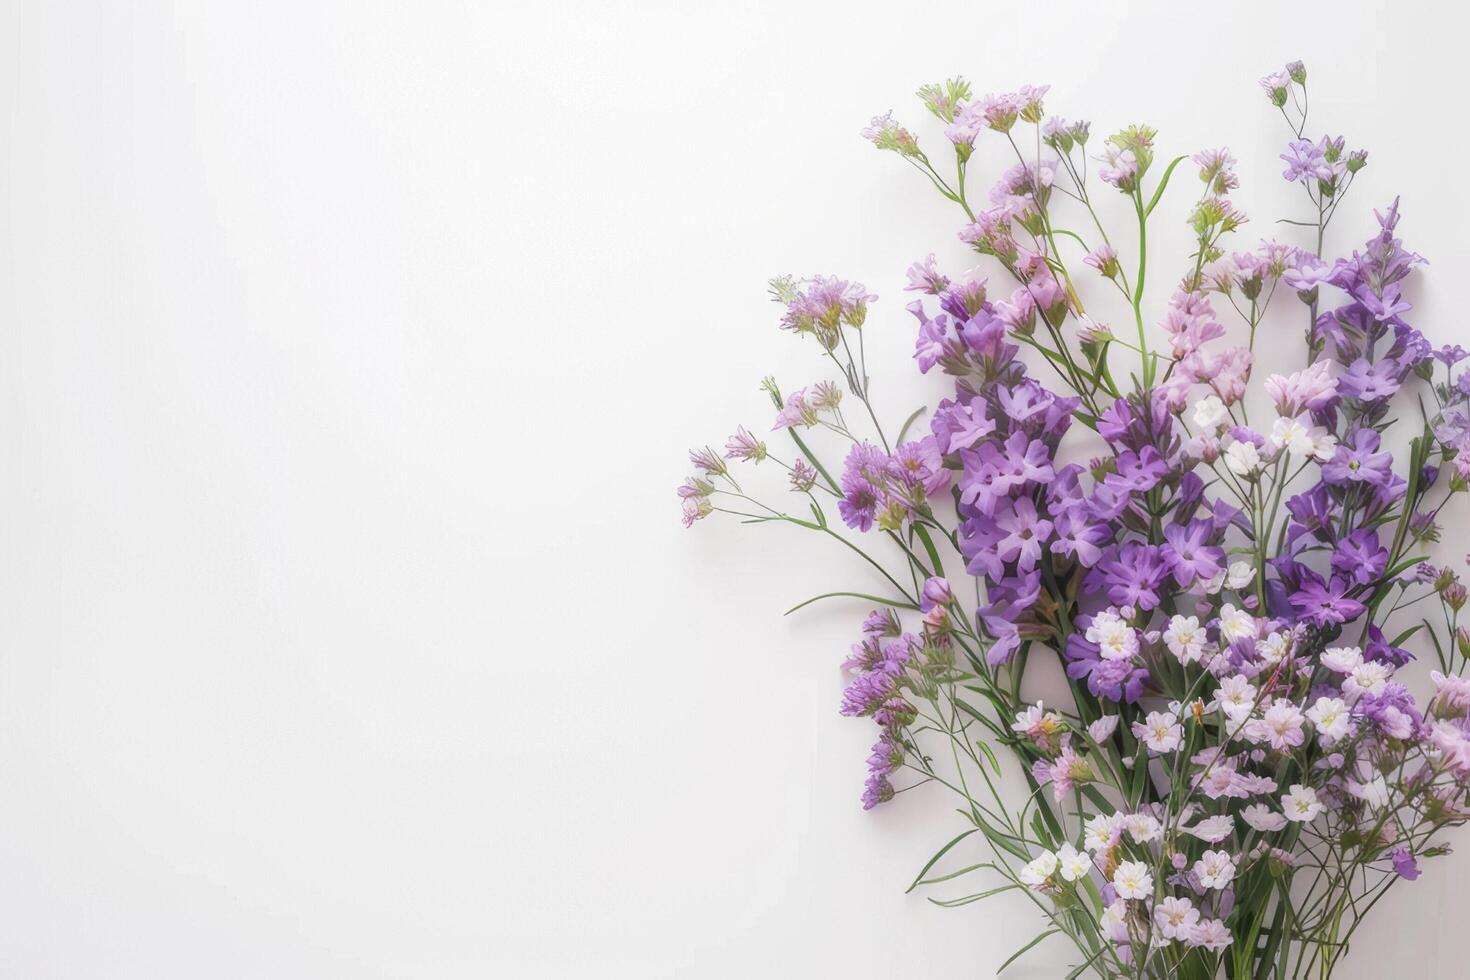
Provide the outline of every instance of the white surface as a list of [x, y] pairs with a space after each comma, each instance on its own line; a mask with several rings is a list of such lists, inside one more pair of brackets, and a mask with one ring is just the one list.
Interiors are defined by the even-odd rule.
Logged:
[[[871, 584], [844, 556], [786, 529], [676, 524], [684, 447], [769, 422], [757, 381], [771, 371], [790, 387], [822, 376], [810, 349], [779, 333], [762, 282], [773, 273], [833, 271], [864, 281], [884, 297], [870, 320], [876, 396], [894, 421], [942, 389], [909, 364], [913, 327], [899, 294], [904, 266], [928, 251], [962, 262], [952, 217], [914, 173], [856, 138], [869, 116], [891, 106], [918, 128], [917, 84], [962, 71], [983, 90], [1050, 81], [1050, 110], [1093, 119], [1097, 136], [1136, 119], [1159, 126], [1162, 156], [1226, 142], [1243, 161], [1241, 205], [1262, 220], [1279, 215], [1281, 132], [1254, 79], [1293, 56], [1307, 59], [1318, 120], [1374, 153], [1333, 242], [1360, 241], [1372, 206], [1404, 193], [1404, 235], [1436, 263], [1415, 320], [1436, 338], [1463, 340], [1464, 194], [1447, 180], [1470, 146], [1451, 109], [1464, 96], [1462, 30], [1418, 4], [1328, 16], [1319, 6], [1239, 3], [1207, 14], [1168, 4], [292, 4], [10, 4], [2, 13], [6, 235], [0, 268], [0, 975], [41, 978], [616, 976], [986, 976], [1039, 926], [1020, 900], [943, 911], [901, 890], [958, 824], [937, 793], [864, 814], [857, 807], [870, 726], [836, 717], [840, 661], [862, 607], [835, 606], [782, 620], [787, 604], [821, 590]], [[1410, 943], [1431, 976], [1457, 976], [1466, 861], [1455, 856], [1383, 904], [1343, 978], [1375, 978]], [[1016, 977], [1053, 978], [1068, 952], [1057, 943], [1012, 969]], [[1172, 274], [1155, 273], [1154, 312]]]

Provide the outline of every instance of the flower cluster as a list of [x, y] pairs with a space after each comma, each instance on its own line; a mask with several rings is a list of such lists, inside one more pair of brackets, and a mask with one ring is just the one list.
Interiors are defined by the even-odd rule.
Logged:
[[[990, 267], [954, 272], [929, 255], [908, 269], [918, 371], [945, 381], [926, 427], [910, 436], [916, 412], [890, 442], [873, 404], [862, 336], [875, 295], [834, 276], [772, 282], [784, 329], [812, 338], [842, 377], [784, 395], [768, 380], [775, 425], [794, 445], [790, 464], [744, 426], [718, 452], [694, 450], [695, 475], [679, 488], [686, 524], [719, 511], [812, 529], [859, 554], [886, 594], [828, 593], [877, 603], [852, 650], [841, 711], [878, 725], [861, 802], [870, 809], [917, 785], [947, 786], [992, 859], [918, 882], [932, 885], [985, 869], [1004, 882], [951, 904], [1024, 888], [1083, 958], [1077, 970], [1105, 977], [1328, 976], [1371, 902], [1398, 881], [1419, 878], [1421, 860], [1446, 852], [1440, 833], [1470, 819], [1470, 629], [1457, 621], [1470, 593], [1454, 568], [1430, 563], [1441, 507], [1470, 483], [1470, 358], [1459, 346], [1433, 347], [1411, 323], [1405, 283], [1424, 262], [1400, 242], [1398, 201], [1377, 214], [1378, 233], [1345, 258], [1324, 258], [1326, 230], [1367, 159], [1338, 138], [1306, 136], [1306, 69], [1296, 61], [1260, 82], [1289, 127], [1284, 172], [1314, 213], [1305, 243], [1226, 244], [1248, 221], [1228, 197], [1241, 189], [1237, 160], [1222, 147], [1156, 164], [1157, 131], [1135, 124], [1104, 138], [1089, 157], [1090, 124], [1045, 116], [1045, 85], [977, 98], [960, 78], [919, 90], [954, 155], [951, 177], [887, 114], [863, 135], [912, 162], [961, 213], [958, 236]], [[1148, 225], [1179, 163], [1188, 159], [1201, 183], [1185, 218], [1195, 243], [1167, 300], [1145, 313]], [[799, 512], [765, 504], [742, 489], [730, 466], [770, 462], [785, 470]], [[1125, 260], [1093, 207], [1094, 193], [1121, 194], [1132, 203], [1139, 231], [1137, 264]], [[1303, 340], [1304, 362], [1277, 370], [1258, 363], [1257, 334], [1293, 320]], [[986, 134], [1006, 157], [983, 201], [965, 190]], [[1061, 697], [1025, 698], [1039, 657], [1055, 657], [1067, 681]], [[996, 787], [1003, 770], [991, 744], [1010, 752], [1032, 791], [1018, 806]], [[1410, 647], [1435, 651], [1432, 688], [1413, 693]], [[841, 468], [822, 462], [819, 438], [843, 444]], [[857, 543], [866, 537], [893, 550], [898, 570]], [[1137, 343], [1104, 322], [1110, 300]], [[862, 425], [844, 415], [844, 395], [862, 406]]]

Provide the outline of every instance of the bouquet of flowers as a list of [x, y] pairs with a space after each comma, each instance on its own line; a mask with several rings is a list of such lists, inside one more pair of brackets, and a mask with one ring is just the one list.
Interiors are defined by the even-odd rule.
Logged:
[[[872, 602], [849, 657], [840, 713], [877, 724], [862, 806], [872, 808], [927, 783], [956, 793], [966, 825], [920, 872], [913, 887], [976, 885], [939, 905], [957, 906], [1016, 891], [1036, 905], [1046, 924], [1013, 958], [1058, 934], [1077, 946], [1071, 977], [1326, 978], [1347, 952], [1356, 927], [1389, 888], [1447, 849], [1440, 833], [1470, 818], [1469, 631], [1456, 620], [1468, 594], [1456, 571], [1428, 563], [1443, 504], [1470, 480], [1470, 379], [1460, 347], [1434, 347], [1406, 320], [1405, 281], [1422, 261], [1396, 238], [1397, 201], [1376, 215], [1379, 233], [1348, 257], [1325, 259], [1324, 236], [1368, 157], [1339, 138], [1307, 136], [1307, 72], [1298, 61], [1260, 82], [1290, 130], [1284, 178], [1301, 187], [1314, 220], [1291, 221], [1309, 241], [1232, 250], [1246, 216], [1231, 203], [1237, 163], [1224, 148], [1158, 164], [1154, 128], [1133, 125], [1097, 143], [1086, 123], [1045, 116], [1043, 86], [976, 98], [962, 78], [921, 88], [918, 96], [943, 125], [953, 162], [940, 165], [887, 113], [862, 134], [918, 171], [964, 215], [959, 235], [992, 268], [947, 275], [931, 256], [908, 269], [918, 369], [953, 383], [921, 428], [922, 408], [897, 429], [884, 428], [872, 399], [863, 341], [875, 297], [857, 283], [826, 276], [772, 282], [784, 329], [810, 339], [839, 376], [786, 393], [766, 380], [782, 445], [739, 427], [724, 448], [691, 452], [697, 472], [679, 490], [686, 525], [716, 513], [798, 526], [848, 547], [883, 584], [869, 592], [834, 592], [814, 598]], [[1150, 219], [1180, 165], [1198, 173], [1188, 256], [1161, 312], [1145, 307]], [[1263, 372], [1256, 362], [1256, 332], [1269, 308], [1304, 321], [1301, 365]], [[1069, 703], [1030, 702], [1026, 668], [1046, 656], [1064, 667]], [[982, 137], [1008, 165], [982, 203], [966, 192]], [[761, 501], [735, 463], [784, 470], [785, 503]], [[1099, 217], [1099, 197], [1121, 194], [1134, 221], [1122, 234]], [[1409, 644], [1436, 660], [1417, 697], [1406, 683]], [[1088, 314], [1105, 293], [1131, 323], [1120, 331]], [[1099, 450], [1097, 457], [1066, 462], [1069, 441]], [[818, 451], [836, 441], [846, 454], [839, 468]]]

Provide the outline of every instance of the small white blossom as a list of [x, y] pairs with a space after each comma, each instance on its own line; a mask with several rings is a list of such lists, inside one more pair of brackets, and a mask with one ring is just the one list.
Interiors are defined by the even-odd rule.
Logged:
[[1216, 815], [1203, 819], [1192, 827], [1184, 828], [1185, 832], [1209, 843], [1217, 843], [1223, 840], [1234, 832], [1234, 826], [1233, 819], [1228, 815]]
[[1106, 715], [1089, 724], [1087, 731], [1090, 739], [1097, 743], [1103, 743], [1111, 737], [1117, 728], [1120, 719], [1118, 715]]
[[1112, 882], [1119, 899], [1143, 899], [1151, 897], [1153, 889], [1153, 878], [1147, 865], [1138, 861], [1126, 861], [1119, 864], [1114, 873]]
[[1194, 947], [1203, 947], [1212, 951], [1217, 952], [1230, 946], [1233, 941], [1232, 935], [1221, 919], [1216, 918], [1201, 921], [1194, 926], [1187, 944]]
[[1299, 418], [1277, 417], [1268, 440], [1279, 450], [1283, 450], [1299, 456], [1308, 456], [1314, 452], [1315, 446], [1310, 427]]
[[1350, 731], [1350, 711], [1348, 706], [1343, 700], [1324, 696], [1319, 698], [1305, 714], [1315, 727], [1320, 741], [1334, 741], [1342, 738]]
[[1222, 400], [1215, 395], [1210, 395], [1196, 403], [1193, 415], [1194, 422], [1203, 432], [1213, 432], [1228, 421], [1228, 411]]
[[1325, 806], [1318, 800], [1315, 790], [1301, 784], [1294, 784], [1282, 799], [1283, 811], [1286, 818], [1295, 822], [1309, 822], [1326, 810]]
[[1362, 651], [1356, 647], [1332, 647], [1325, 650], [1320, 658], [1321, 665], [1329, 670], [1340, 673], [1348, 673], [1363, 663]]
[[1226, 449], [1223, 455], [1224, 460], [1229, 470], [1239, 476], [1246, 478], [1252, 477], [1258, 473], [1262, 465], [1262, 460], [1259, 452], [1253, 443], [1245, 441], [1236, 441]]
[[1338, 445], [1338, 441], [1336, 437], [1320, 425], [1311, 430], [1313, 445], [1311, 455], [1320, 461], [1328, 461], [1335, 455]]
[[1201, 886], [1206, 889], [1225, 889], [1233, 879], [1236, 869], [1228, 852], [1220, 850], [1206, 850], [1193, 865], [1193, 870]]
[[1154, 913], [1155, 923], [1163, 937], [1170, 940], [1186, 940], [1190, 938], [1194, 927], [1200, 919], [1200, 914], [1189, 899], [1171, 896], [1162, 900], [1155, 908]]
[[1122, 823], [1122, 817], [1118, 814], [1097, 814], [1087, 820], [1084, 826], [1084, 847], [1090, 851], [1104, 851], [1113, 845], [1116, 834]]
[[1380, 774], [1375, 773], [1366, 783], [1361, 783], [1353, 779], [1347, 779], [1347, 787], [1350, 794], [1375, 809], [1388, 805], [1389, 795], [1385, 778]]
[[1191, 616], [1174, 615], [1171, 619], [1168, 627], [1163, 634], [1164, 643], [1171, 653], [1183, 664], [1191, 663], [1200, 659], [1207, 639], [1205, 631], [1201, 626], [1197, 617]]
[[1215, 699], [1221, 711], [1233, 720], [1239, 720], [1249, 715], [1254, 708], [1257, 690], [1244, 675], [1237, 674], [1225, 679], [1217, 690]]
[[1386, 664], [1379, 662], [1365, 662], [1355, 667], [1343, 681], [1342, 688], [1348, 701], [1354, 703], [1363, 695], [1377, 695], [1382, 693], [1386, 687], [1391, 671]]
[[1287, 633], [1278, 631], [1272, 633], [1256, 644], [1256, 654], [1265, 664], [1274, 665], [1278, 663], [1285, 657], [1290, 645], [1290, 638]]
[[1304, 717], [1297, 705], [1285, 700], [1276, 700], [1266, 710], [1262, 718], [1251, 726], [1248, 735], [1255, 742], [1268, 744], [1277, 751], [1286, 752], [1305, 743]]
[[1134, 734], [1143, 740], [1152, 752], [1159, 754], [1175, 751], [1183, 744], [1183, 729], [1176, 716], [1167, 713], [1154, 711], [1148, 714], [1144, 722], [1134, 724]]
[[1018, 875], [1021, 882], [1034, 887], [1045, 884], [1052, 874], [1058, 870], [1059, 860], [1057, 854], [1050, 852], [1045, 852], [1021, 868]]
[[1258, 630], [1256, 620], [1245, 610], [1239, 609], [1232, 604], [1227, 603], [1222, 608], [1219, 619], [1220, 633], [1226, 642], [1232, 642], [1239, 639], [1256, 637]]
[[1159, 820], [1151, 815], [1144, 813], [1135, 813], [1125, 817], [1123, 823], [1127, 831], [1134, 841], [1140, 844], [1145, 844], [1159, 838], [1162, 834], [1162, 826]]
[[1287, 823], [1286, 817], [1262, 804], [1257, 803], [1246, 807], [1242, 812], [1241, 817], [1250, 827], [1259, 832], [1275, 832], [1284, 828]]
[[1087, 640], [1098, 645], [1101, 658], [1109, 660], [1129, 660], [1137, 654], [1139, 647], [1137, 631], [1130, 626], [1115, 611], [1107, 610], [1094, 617], [1085, 634]]
[[1059, 868], [1061, 875], [1066, 881], [1075, 882], [1086, 876], [1092, 870], [1092, 861], [1088, 854], [1073, 847], [1070, 843], [1065, 843], [1058, 853]]
[[1253, 565], [1245, 561], [1237, 561], [1230, 564], [1225, 584], [1229, 588], [1233, 590], [1239, 590], [1249, 585], [1255, 580], [1256, 570]]

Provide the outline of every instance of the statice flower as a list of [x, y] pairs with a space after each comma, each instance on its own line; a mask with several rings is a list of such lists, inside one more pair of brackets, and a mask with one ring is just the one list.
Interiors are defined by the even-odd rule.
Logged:
[[[1378, 213], [1374, 236], [1343, 255], [1326, 228], [1367, 158], [1338, 135], [1308, 135], [1305, 67], [1294, 61], [1261, 82], [1292, 131], [1282, 156], [1287, 180], [1303, 185], [1319, 221], [1253, 246], [1238, 245], [1237, 162], [1223, 147], [1192, 156], [1200, 181], [1187, 201], [1154, 167], [1156, 131], [1133, 125], [1108, 137], [1089, 187], [1088, 124], [1045, 115], [1044, 86], [976, 97], [960, 78], [919, 90], [954, 150], [953, 169], [935, 166], [888, 113], [863, 134], [916, 166], [964, 217], [960, 232], [982, 265], [954, 275], [930, 253], [907, 269], [915, 360], [932, 398], [872, 397], [879, 337], [892, 332], [865, 286], [836, 277], [772, 280], [784, 330], [811, 336], [837, 376], [784, 394], [767, 379], [776, 424], [764, 438], [738, 426], [720, 450], [697, 448], [677, 498], [686, 527], [717, 513], [800, 529], [860, 559], [865, 578], [801, 603], [875, 602], [845, 660], [841, 713], [875, 726], [862, 806], [956, 789], [966, 824], [914, 887], [999, 871], [1002, 889], [1022, 884], [1099, 972], [1267, 975], [1283, 957], [1332, 969], [1347, 944], [1316, 941], [1305, 909], [1370, 908], [1372, 888], [1417, 877], [1446, 848], [1435, 835], [1470, 820], [1469, 586], [1432, 549], [1457, 526], [1444, 502], [1470, 490], [1470, 356], [1457, 346], [1431, 343], [1414, 325], [1407, 280], [1424, 262], [1400, 241], [1398, 201]], [[1158, 272], [1155, 203], [1189, 221], [1189, 249]], [[1259, 331], [1293, 331], [1302, 359], [1254, 379]], [[1098, 179], [1128, 195], [1129, 229], [1115, 230], [1086, 206]], [[985, 129], [1010, 135], [1023, 154], [995, 166], [974, 147]], [[1108, 327], [1093, 294], [1121, 292], [1139, 331]], [[1032, 703], [1036, 671], [1060, 661], [1069, 693]], [[785, 473], [786, 506], [759, 501], [761, 479], [770, 460]], [[1399, 669], [1416, 657], [1432, 657], [1428, 697], [1416, 698], [1417, 673]], [[1013, 774], [1027, 782], [1022, 821], [1007, 794]], [[1137, 242], [1138, 274], [1108, 242]], [[1165, 305], [1155, 286], [1184, 270]], [[997, 886], [964, 883], [967, 904]], [[1164, 307], [1155, 331], [1144, 318], [1151, 302]], [[1324, 861], [1344, 873], [1313, 882]], [[1278, 931], [1278, 907], [1299, 916]]]
[[891, 150], [905, 156], [911, 157], [919, 154], [918, 142], [913, 135], [894, 121], [892, 111], [874, 117], [869, 125], [861, 131], [861, 137], [873, 143], [879, 150]]

